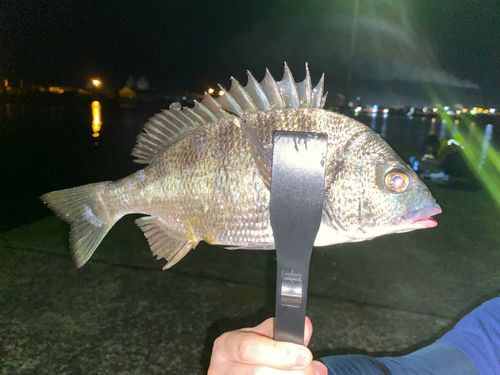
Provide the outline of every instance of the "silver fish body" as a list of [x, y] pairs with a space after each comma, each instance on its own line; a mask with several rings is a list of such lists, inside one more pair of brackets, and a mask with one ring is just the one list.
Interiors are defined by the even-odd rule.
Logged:
[[322, 221], [315, 245], [320, 246], [370, 239], [380, 235], [435, 226], [435, 221], [429, 217], [440, 212], [440, 208], [419, 178], [379, 136], [366, 126], [348, 117], [321, 108], [324, 103], [322, 88], [311, 89], [309, 73], [303, 83], [295, 84], [286, 65], [285, 76], [282, 82], [275, 82], [268, 72], [260, 86], [250, 74], [247, 87], [243, 88], [236, 82], [219, 102], [209, 97], [191, 111], [169, 110], [157, 115], [147, 124], [133, 153], [141, 163], [149, 163], [145, 168], [118, 181], [93, 184], [46, 194], [41, 198], [60, 216], [71, 224], [71, 246], [77, 266], [85, 264], [109, 229], [124, 215], [138, 213], [148, 215], [136, 221], [147, 237], [153, 254], [168, 261], [166, 269], [176, 263], [201, 241], [235, 248], [258, 249], [273, 249], [274, 244], [269, 215], [270, 156], [272, 152], [272, 135], [275, 130], [328, 133], [328, 148], [325, 187], [325, 203]]

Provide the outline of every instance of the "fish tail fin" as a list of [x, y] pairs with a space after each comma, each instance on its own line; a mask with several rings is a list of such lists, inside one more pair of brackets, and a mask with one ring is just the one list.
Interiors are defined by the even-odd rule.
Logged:
[[100, 194], [102, 190], [108, 182], [90, 184], [68, 189], [51, 192], [43, 195], [39, 198], [62, 219], [70, 224], [70, 241], [73, 258], [78, 268], [82, 267], [92, 255], [102, 240], [118, 219], [110, 214], [105, 205]]

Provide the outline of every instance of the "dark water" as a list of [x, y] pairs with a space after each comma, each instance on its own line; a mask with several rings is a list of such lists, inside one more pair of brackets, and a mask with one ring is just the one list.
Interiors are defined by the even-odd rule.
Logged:
[[[51, 213], [41, 202], [38, 197], [47, 192], [98, 181], [113, 180], [123, 177], [141, 168], [138, 164], [133, 163], [130, 154], [138, 134], [147, 120], [161, 109], [168, 107], [168, 103], [132, 105], [121, 104], [115, 101], [103, 101], [99, 103], [100, 109], [92, 108], [91, 101], [70, 103], [0, 103], [0, 146], [2, 161], [0, 168], [0, 231], [4, 231], [47, 216]], [[425, 138], [433, 133], [439, 136], [450, 136], [449, 127], [439, 119], [396, 117], [382, 117], [360, 116], [356, 118], [373, 129], [405, 157], [419, 150]], [[486, 125], [460, 123], [455, 125], [467, 139], [477, 135], [483, 137], [476, 141], [478, 149], [484, 146], [484, 135], [487, 129]], [[500, 139], [500, 130], [490, 125], [488, 143], [498, 148]], [[99, 123], [99, 129], [93, 129], [93, 122]]]

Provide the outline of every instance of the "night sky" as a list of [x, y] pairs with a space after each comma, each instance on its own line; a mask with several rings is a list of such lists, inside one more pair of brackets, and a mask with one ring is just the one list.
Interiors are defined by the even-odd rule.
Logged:
[[[287, 61], [297, 82], [304, 78], [304, 63], [308, 61], [314, 84], [325, 72], [330, 104], [337, 104], [347, 92], [347, 74], [351, 60], [351, 40], [355, 0], [327, 1], [323, 0], [299, 1], [140, 1], [7, 1], [0, 4], [0, 79], [8, 78], [12, 86], [22, 78], [25, 84], [83, 86], [92, 77], [100, 77], [108, 87], [121, 88], [129, 75], [146, 77], [154, 88], [202, 92], [217, 82], [229, 87], [229, 77], [233, 76], [245, 84], [247, 68], [261, 81], [267, 66], [277, 81], [282, 77], [283, 61]], [[443, 105], [461, 103], [467, 106], [500, 106], [499, 86], [500, 82], [500, 2], [492, 0], [359, 0], [355, 46], [352, 61], [352, 81], [351, 98], [361, 97], [362, 104], [383, 104], [429, 105], [433, 96]]]

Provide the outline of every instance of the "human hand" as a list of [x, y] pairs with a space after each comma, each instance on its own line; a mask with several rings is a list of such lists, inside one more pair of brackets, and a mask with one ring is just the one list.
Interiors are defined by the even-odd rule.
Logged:
[[[302, 375], [328, 375], [327, 367], [317, 361], [312, 361], [312, 355], [309, 349], [305, 346], [284, 342], [277, 342], [272, 339], [274, 331], [274, 318], [269, 318], [258, 326], [225, 333], [215, 340], [208, 375], [283, 375], [287, 374]], [[306, 317], [304, 337], [304, 345], [308, 345], [312, 332], [312, 322]]]

